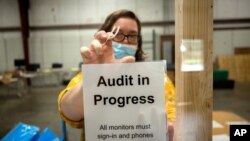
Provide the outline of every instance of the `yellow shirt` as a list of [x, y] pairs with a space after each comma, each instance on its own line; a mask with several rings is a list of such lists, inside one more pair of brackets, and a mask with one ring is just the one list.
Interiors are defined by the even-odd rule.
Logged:
[[[165, 93], [166, 109], [167, 117], [169, 121], [174, 121], [176, 117], [176, 109], [175, 104], [176, 98], [175, 89], [173, 84], [171, 80], [166, 76], [165, 79]], [[63, 120], [67, 123], [73, 127], [78, 128], [83, 128], [83, 120], [79, 121], [73, 121], [69, 119], [65, 116], [63, 114], [60, 108], [60, 101], [66, 92], [77, 84], [82, 80], [82, 75], [83, 74], [79, 73], [71, 80], [66, 88], [60, 92], [58, 99], [58, 107], [59, 113]]]

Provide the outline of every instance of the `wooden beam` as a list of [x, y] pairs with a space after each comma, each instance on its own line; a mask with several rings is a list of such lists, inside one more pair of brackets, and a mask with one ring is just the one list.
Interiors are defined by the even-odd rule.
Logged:
[[29, 4], [29, 0], [18, 0], [19, 10], [20, 16], [21, 28], [22, 38], [23, 48], [25, 63], [26, 69], [28, 68], [29, 62], [29, 45], [28, 41], [29, 37], [29, 19], [28, 14]]
[[[175, 51], [176, 55], [175, 59], [176, 63], [175, 70], [176, 77], [175, 79], [177, 99], [177, 117], [175, 135], [175, 140], [180, 141], [212, 141], [212, 111], [213, 107], [212, 86], [212, 58], [213, 18], [213, 0], [176, 0], [175, 3], [175, 31], [176, 35], [175, 46], [176, 44]], [[182, 53], [180, 49], [182, 40], [186, 39], [190, 41], [197, 39], [203, 41], [203, 47], [204, 71], [191, 71], [187, 72], [181, 70], [182, 60]]]
[[0, 32], [20, 32], [21, 28], [20, 30], [20, 27], [0, 27]]

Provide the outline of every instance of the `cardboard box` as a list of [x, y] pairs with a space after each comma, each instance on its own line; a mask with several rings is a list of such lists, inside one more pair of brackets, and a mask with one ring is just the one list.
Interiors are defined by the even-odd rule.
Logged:
[[250, 124], [249, 121], [248, 121], [236, 114], [231, 112], [221, 111], [214, 111], [213, 114], [213, 135], [227, 134], [229, 137], [229, 128], [230, 124]]

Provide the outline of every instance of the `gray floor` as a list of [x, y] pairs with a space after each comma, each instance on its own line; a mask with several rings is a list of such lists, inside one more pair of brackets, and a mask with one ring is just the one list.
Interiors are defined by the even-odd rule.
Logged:
[[[56, 135], [60, 137], [61, 133], [61, 120], [58, 115], [57, 110], [57, 97], [59, 92], [64, 86], [51, 86], [49, 87], [34, 87], [27, 89], [28, 93], [20, 97], [8, 91], [9, 94], [4, 93], [4, 91], [0, 91], [0, 139], [9, 131], [19, 122], [23, 122], [28, 124], [32, 124], [40, 127], [40, 131], [47, 127], [49, 127]], [[214, 90], [214, 110], [219, 110], [230, 111], [235, 113], [249, 121], [250, 121], [250, 83], [236, 83], [235, 89], [231, 90]], [[69, 137], [71, 141], [79, 140], [80, 132], [78, 129], [73, 129], [67, 126]]]
[[[21, 97], [16, 94], [14, 90], [12, 91], [7, 95], [2, 93], [4, 91], [0, 91], [0, 129], [0, 139], [10, 131], [18, 122], [22, 122], [27, 124], [34, 125], [40, 127], [40, 131], [43, 131], [47, 126], [59, 137], [61, 137], [61, 120], [58, 114], [57, 109], [57, 98], [58, 94], [63, 87], [64, 86], [49, 86], [47, 87], [34, 87], [29, 89], [27, 94], [23, 94]], [[80, 130], [72, 128], [67, 126], [69, 138], [70, 141], [80, 140]]]
[[232, 90], [214, 90], [214, 110], [220, 110], [233, 112], [250, 122], [250, 82], [237, 82], [239, 83], [235, 83], [235, 88]]

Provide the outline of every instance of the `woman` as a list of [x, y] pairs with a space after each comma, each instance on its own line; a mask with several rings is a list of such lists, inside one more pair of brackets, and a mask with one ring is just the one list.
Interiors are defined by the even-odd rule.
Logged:
[[[119, 10], [110, 14], [106, 19], [104, 23], [99, 30], [95, 35], [95, 39], [91, 43], [89, 48], [85, 47], [81, 47], [81, 53], [82, 59], [84, 64], [90, 64], [113, 63], [122, 63], [144, 61], [144, 54], [142, 48], [141, 28], [141, 24], [139, 20], [136, 15], [132, 12], [127, 10]], [[66, 122], [74, 127], [79, 128], [83, 128], [83, 119], [84, 115], [83, 108], [83, 89], [81, 80], [82, 78], [81, 72], [75, 76], [64, 90], [62, 90], [58, 98], [58, 102], [59, 112], [61, 116]], [[168, 83], [166, 83], [165, 88], [166, 102], [168, 122], [168, 127], [169, 141], [173, 141], [174, 127], [173, 123], [175, 119], [175, 92], [174, 87], [171, 81], [166, 77]], [[115, 28], [114, 32], [117, 31], [116, 37], [114, 34], [116, 33], [110, 32]]]

